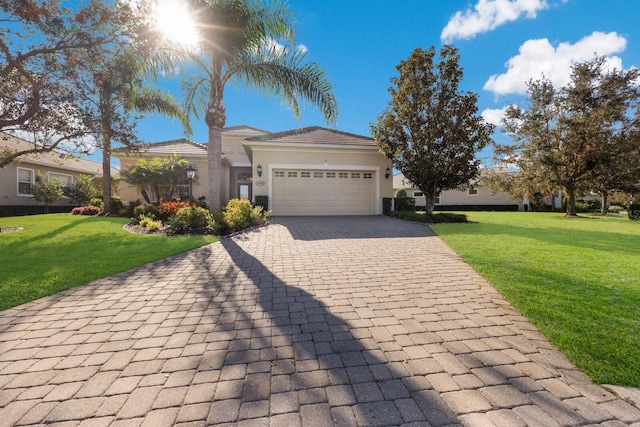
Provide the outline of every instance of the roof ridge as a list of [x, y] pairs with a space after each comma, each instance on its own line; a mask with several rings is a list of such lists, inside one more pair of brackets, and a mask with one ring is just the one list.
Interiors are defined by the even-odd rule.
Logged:
[[[271, 140], [275, 140], [283, 138], [294, 135], [300, 135], [317, 131], [326, 131], [337, 134], [345, 136], [357, 138], [367, 140], [373, 140], [373, 138], [349, 132], [341, 131], [335, 129], [314, 125], [316, 126], [310, 126], [272, 133], [267, 135], [267, 139]], [[265, 136], [258, 136], [254, 137], [246, 138], [249, 140], [258, 140], [265, 139]]]
[[225, 131], [229, 131], [243, 129], [249, 129], [261, 132], [267, 134], [272, 134], [272, 132], [257, 128], [252, 126], [244, 125], [236, 125], [234, 126], [226, 127], [222, 129], [223, 133]]

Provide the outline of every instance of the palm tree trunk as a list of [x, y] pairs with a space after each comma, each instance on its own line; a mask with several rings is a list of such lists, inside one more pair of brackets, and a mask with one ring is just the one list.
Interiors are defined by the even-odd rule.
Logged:
[[111, 209], [111, 146], [109, 138], [106, 134], [103, 137], [103, 152], [102, 167], [103, 171], [102, 184], [102, 188], [104, 208], [104, 213], [110, 213]]
[[207, 148], [208, 158], [209, 195], [209, 206], [212, 211], [220, 207], [221, 203], [221, 196], [220, 192], [221, 182], [221, 161], [222, 151], [221, 147], [222, 143], [222, 128], [215, 126], [209, 126], [208, 133], [208, 144]]

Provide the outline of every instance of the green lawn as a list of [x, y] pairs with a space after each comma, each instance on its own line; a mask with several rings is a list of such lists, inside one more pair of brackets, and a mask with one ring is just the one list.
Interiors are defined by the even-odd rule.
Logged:
[[5, 233], [0, 233], [0, 310], [5, 309], [68, 289], [72, 287], [156, 260], [202, 246], [219, 240], [217, 236], [177, 236], [133, 235], [122, 228], [129, 220], [125, 218], [105, 217], [73, 216], [69, 214], [51, 214], [45, 215], [0, 218], [0, 226], [22, 226], [24, 231]]
[[465, 212], [472, 224], [435, 224], [431, 227], [441, 238], [524, 314], [581, 369], [597, 383], [640, 386], [640, 222], [630, 221], [626, 217], [606, 218], [585, 216], [581, 218], [569, 219], [558, 213], [480, 212]]

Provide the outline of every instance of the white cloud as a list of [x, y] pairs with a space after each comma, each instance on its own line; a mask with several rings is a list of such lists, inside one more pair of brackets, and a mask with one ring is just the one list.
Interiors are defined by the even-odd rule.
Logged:
[[502, 121], [505, 115], [506, 107], [501, 108], [503, 109], [486, 109], [482, 111], [481, 115], [486, 122], [493, 124], [497, 126], [502, 126]]
[[539, 39], [529, 40], [520, 46], [518, 55], [511, 58], [506, 63], [507, 71], [499, 75], [492, 75], [484, 85], [483, 89], [493, 92], [498, 96], [508, 94], [526, 94], [527, 84], [530, 80], [537, 80], [543, 76], [550, 79], [553, 85], [558, 88], [566, 85], [570, 80], [571, 66], [576, 63], [590, 60], [597, 56], [608, 56], [608, 62], [607, 67], [611, 69], [622, 69], [622, 60], [618, 57], [609, 55], [621, 52], [625, 49], [627, 40], [615, 32], [605, 33], [596, 31], [573, 44], [566, 42], [560, 43], [555, 49], [548, 39]]
[[524, 15], [528, 18], [536, 18], [536, 11], [547, 9], [548, 5], [546, 0], [479, 0], [473, 9], [469, 8], [463, 12], [459, 11], [453, 15], [441, 33], [441, 40], [448, 42], [455, 39], [469, 39], [480, 33], [490, 31], [507, 22], [514, 21]]
[[308, 52], [308, 48], [303, 44], [298, 44], [296, 47], [296, 51], [302, 54], [306, 54]]

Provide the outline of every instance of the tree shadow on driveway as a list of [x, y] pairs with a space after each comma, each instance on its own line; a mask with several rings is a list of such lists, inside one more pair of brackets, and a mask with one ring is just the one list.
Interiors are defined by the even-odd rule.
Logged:
[[[235, 365], [240, 372], [247, 368], [246, 375], [242, 380], [242, 392], [238, 389], [234, 395], [242, 406], [239, 410], [239, 417], [246, 416], [249, 407], [270, 404], [270, 415], [285, 417], [288, 411], [298, 411], [303, 424], [328, 425], [371, 425], [386, 426], [425, 421], [434, 426], [458, 424], [458, 419], [429, 384], [424, 375], [438, 369], [436, 359], [410, 360], [390, 360], [384, 355], [398, 346], [383, 328], [378, 328], [369, 320], [355, 320], [351, 324], [332, 312], [324, 303], [302, 288], [295, 278], [292, 284], [275, 274], [270, 268], [242, 247], [242, 239], [225, 239], [222, 244], [232, 260], [225, 273], [235, 284], [227, 290], [232, 293], [224, 296], [225, 304], [236, 304], [237, 315], [227, 328], [250, 327], [252, 336], [233, 340], [226, 355], [222, 375], [233, 370]], [[209, 422], [235, 420], [210, 418]]]

